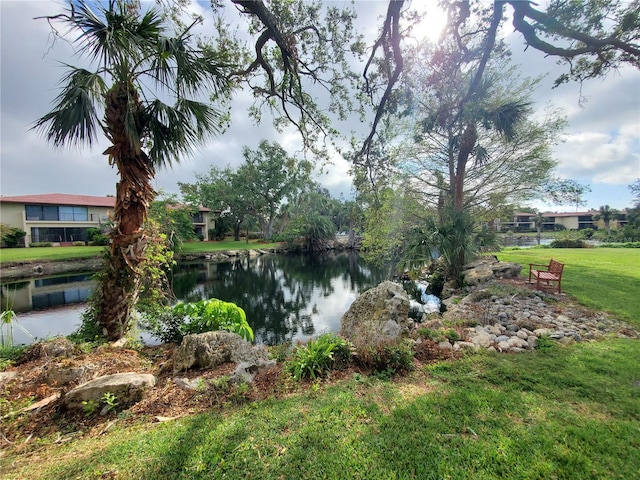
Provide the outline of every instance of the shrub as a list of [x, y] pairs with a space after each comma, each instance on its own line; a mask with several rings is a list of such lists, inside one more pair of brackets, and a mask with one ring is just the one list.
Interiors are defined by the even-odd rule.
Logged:
[[286, 371], [290, 373], [295, 380], [307, 378], [315, 379], [331, 371], [336, 365], [340, 366], [348, 363], [352, 353], [352, 347], [349, 342], [333, 334], [323, 334], [315, 340], [310, 340], [307, 344], [299, 346], [295, 349], [290, 359], [285, 366]]
[[247, 321], [245, 311], [235, 304], [217, 299], [207, 299], [192, 303], [179, 303], [172, 307], [167, 307], [158, 315], [147, 313], [146, 326], [152, 334], [156, 336], [166, 343], [179, 343], [185, 335], [201, 333], [211, 331], [224, 330], [239, 334], [247, 340], [251, 341], [254, 337], [253, 331]]
[[100, 246], [104, 246], [109, 245], [110, 241], [109, 235], [105, 235], [100, 233], [93, 236], [91, 241], [93, 245]]
[[18, 228], [14, 227], [4, 224], [0, 224], [0, 236], [2, 241], [5, 242], [6, 246], [10, 248], [21, 246], [23, 238], [26, 236], [26, 232]]
[[558, 240], [554, 240], [549, 247], [554, 248], [587, 248], [586, 244], [583, 240], [563, 239]]
[[537, 340], [535, 349], [542, 351], [547, 351], [553, 348], [555, 344], [553, 340], [551, 339], [549, 335], [541, 335]]
[[434, 330], [429, 328], [424, 327], [420, 327], [417, 331], [418, 335], [428, 340], [439, 342], [443, 340], [444, 336], [442, 332], [438, 330]]
[[29, 244], [32, 247], [52, 247], [52, 243], [50, 242], [33, 242]]
[[374, 373], [385, 372], [393, 374], [405, 372], [413, 370], [413, 366], [414, 353], [412, 347], [408, 341], [384, 342], [373, 345], [359, 345], [356, 347], [355, 360], [362, 368], [371, 369]]
[[457, 331], [451, 328], [444, 330], [443, 335], [452, 343], [453, 343], [460, 340], [461, 338]]
[[73, 244], [73, 246], [84, 246], [86, 245], [84, 241], [74, 241]]

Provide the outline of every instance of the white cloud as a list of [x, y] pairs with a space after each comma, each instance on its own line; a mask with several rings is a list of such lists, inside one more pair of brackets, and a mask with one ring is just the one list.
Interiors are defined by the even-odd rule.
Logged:
[[640, 157], [637, 147], [637, 138], [624, 134], [612, 135], [601, 132], [584, 132], [566, 135], [564, 143], [556, 148], [556, 156], [560, 160], [559, 173], [563, 178], [590, 178], [594, 183], [617, 184], [625, 184], [632, 183], [628, 180], [637, 176]]

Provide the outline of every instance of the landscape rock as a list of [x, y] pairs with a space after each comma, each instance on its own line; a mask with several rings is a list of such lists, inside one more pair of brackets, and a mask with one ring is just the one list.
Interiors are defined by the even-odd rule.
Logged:
[[6, 382], [16, 377], [17, 373], [18, 372], [12, 371], [4, 371], [0, 372], [0, 387]]
[[401, 335], [407, 334], [413, 326], [413, 322], [409, 317], [410, 298], [401, 285], [390, 281], [386, 281], [365, 292], [356, 299], [341, 319], [340, 335], [350, 340], [369, 345], [374, 345], [385, 340], [394, 339]]
[[230, 382], [236, 384], [251, 383], [260, 370], [274, 366], [278, 363], [274, 360], [267, 360], [259, 359], [255, 362], [243, 362], [239, 363], [234, 371], [230, 376]]
[[600, 339], [613, 333], [629, 338], [640, 338], [640, 332], [603, 312], [590, 312], [578, 305], [554, 315], [554, 308], [545, 302], [537, 292], [526, 290], [514, 294], [510, 293], [508, 297], [495, 295], [490, 285], [475, 289], [473, 293], [456, 302], [448, 303], [448, 309], [442, 316], [442, 324], [449, 324], [474, 319], [481, 324], [467, 330], [463, 340], [472, 344], [477, 348], [483, 348], [512, 353], [534, 350], [540, 337], [546, 336], [560, 343], [568, 343]]
[[55, 337], [55, 338], [36, 342], [27, 348], [23, 355], [26, 358], [33, 359], [45, 357], [69, 357], [74, 355], [75, 351], [75, 347], [69, 340], [64, 337]]
[[51, 385], [58, 386], [77, 381], [85, 375], [89, 370], [87, 366], [81, 365], [71, 365], [67, 366], [58, 364], [55, 364], [47, 369], [45, 377], [47, 384]]
[[141, 374], [134, 372], [128, 372], [103, 376], [90, 381], [79, 386], [68, 392], [64, 397], [63, 401], [65, 406], [70, 409], [83, 409], [83, 402], [88, 402], [92, 401], [99, 404], [106, 393], [110, 393], [114, 395], [119, 405], [123, 406], [132, 404], [140, 401], [143, 397], [145, 390], [155, 386], [156, 380], [155, 376], [148, 374]]
[[495, 278], [514, 278], [519, 277], [522, 267], [519, 263], [500, 262], [495, 256], [484, 256], [463, 266], [463, 279], [465, 284], [471, 286], [476, 286], [490, 281]]
[[247, 362], [257, 364], [259, 360], [268, 360], [268, 355], [265, 348], [254, 347], [239, 335], [235, 333], [223, 331], [215, 331], [185, 336], [173, 356], [173, 369], [175, 373], [193, 368], [206, 369], [211, 369], [228, 362], [237, 363]]

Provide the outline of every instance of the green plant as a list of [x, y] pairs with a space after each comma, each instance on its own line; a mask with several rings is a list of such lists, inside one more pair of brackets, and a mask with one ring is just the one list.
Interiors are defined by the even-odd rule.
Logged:
[[231, 403], [236, 405], [240, 405], [244, 403], [248, 400], [249, 386], [248, 384], [244, 382], [234, 386], [230, 391], [227, 397]]
[[461, 337], [458, 333], [458, 332], [451, 328], [444, 330], [443, 335], [452, 343], [453, 343], [460, 340], [462, 338]]
[[428, 340], [439, 342], [443, 340], [444, 336], [441, 331], [432, 329], [425, 327], [420, 327], [417, 331], [418, 335]]
[[84, 401], [82, 402], [83, 410], [84, 414], [88, 417], [93, 416], [97, 412], [100, 405], [99, 403], [94, 400], [87, 400], [89, 401]]
[[32, 242], [31, 244], [30, 242], [30, 247], [52, 247], [52, 243], [50, 242]]
[[552, 248], [587, 248], [587, 244], [583, 240], [571, 239], [559, 239], [553, 241], [550, 246]]
[[329, 372], [336, 363], [341, 364], [346, 364], [351, 356], [352, 348], [349, 342], [333, 334], [324, 334], [314, 340], [310, 340], [307, 344], [299, 346], [293, 352], [290, 359], [285, 366], [286, 371], [290, 373], [296, 381], [306, 378], [314, 379]]
[[288, 356], [291, 349], [291, 343], [287, 342], [282, 344], [270, 346], [268, 348], [269, 358], [275, 360], [279, 363], [285, 362]]
[[146, 320], [148, 329], [163, 342], [167, 343], [171, 342], [178, 343], [187, 335], [219, 330], [224, 330], [237, 333], [247, 340], [252, 341], [254, 337], [252, 328], [248, 324], [244, 310], [235, 304], [212, 298], [203, 300], [193, 303], [179, 303], [172, 307], [168, 307], [159, 314], [147, 313]]
[[6, 308], [0, 315], [0, 345], [4, 348], [12, 347], [14, 342], [13, 331], [14, 325], [18, 327], [21, 331], [33, 339], [34, 338], [28, 330], [18, 323], [16, 314], [13, 310], [8, 308], [8, 297]]
[[105, 412], [109, 412], [115, 410], [119, 404], [116, 395], [111, 392], [106, 392], [102, 395], [101, 400], [102, 402], [105, 406]]
[[[375, 345], [356, 345], [355, 359], [357, 364], [367, 369], [371, 369], [375, 373], [389, 371], [393, 374], [403, 373], [413, 370], [414, 352], [411, 344], [406, 340], [390, 342], [382, 342]], [[386, 374], [382, 373], [383, 377]]]
[[548, 351], [554, 347], [555, 346], [555, 342], [551, 339], [549, 335], [541, 335], [541, 336], [537, 338], [536, 346], [535, 348], [540, 351]]
[[0, 237], [1, 241], [5, 242], [6, 246], [10, 248], [18, 247], [21, 243], [23, 238], [26, 236], [26, 232], [18, 228], [14, 227], [4, 224], [0, 224]]
[[12, 365], [19, 359], [22, 354], [28, 347], [27, 345], [11, 346], [7, 347], [0, 345], [0, 371], [5, 370]]

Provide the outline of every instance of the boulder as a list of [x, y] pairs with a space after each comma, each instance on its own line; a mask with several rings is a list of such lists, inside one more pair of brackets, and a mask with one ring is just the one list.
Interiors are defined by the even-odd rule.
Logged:
[[366, 344], [376, 344], [385, 340], [394, 339], [409, 332], [413, 325], [413, 321], [408, 317], [410, 302], [410, 298], [400, 284], [386, 281], [365, 292], [353, 302], [349, 309], [342, 317], [339, 335], [351, 340]]
[[478, 285], [487, 282], [493, 278], [494, 274], [493, 270], [490, 266], [482, 265], [477, 267], [470, 269], [464, 272], [463, 275], [464, 284], [469, 285]]
[[90, 366], [76, 365], [64, 365], [57, 363], [48, 368], [46, 371], [45, 378], [48, 385], [59, 386], [79, 380], [91, 370]]
[[274, 366], [277, 362], [274, 360], [267, 360], [259, 359], [255, 362], [240, 362], [230, 376], [230, 381], [235, 384], [250, 383], [252, 382], [257, 374], [260, 370]]
[[63, 401], [66, 407], [70, 409], [83, 409], [83, 402], [88, 402], [92, 401], [99, 404], [106, 393], [111, 393], [116, 397], [118, 404], [122, 406], [132, 404], [141, 400], [146, 389], [151, 388], [156, 385], [156, 378], [150, 374], [141, 374], [134, 372], [120, 373], [100, 377], [83, 384], [73, 389], [66, 394]]
[[254, 347], [239, 335], [235, 333], [223, 331], [216, 331], [185, 336], [173, 356], [173, 372], [177, 373], [191, 368], [210, 369], [229, 362], [238, 363], [248, 362], [256, 365], [259, 360], [268, 360], [268, 355], [266, 349], [262, 347]]
[[491, 267], [494, 273], [497, 278], [515, 278], [519, 277], [523, 266], [518, 263], [506, 262], [497, 262], [493, 264], [492, 263]]
[[69, 340], [64, 337], [55, 337], [55, 338], [36, 342], [29, 346], [23, 355], [24, 358], [33, 359], [48, 357], [69, 357], [74, 355], [75, 351], [75, 347]]
[[18, 372], [14, 371], [2, 371], [4, 372], [0, 372], [0, 386], [16, 377]]
[[488, 282], [495, 277], [500, 278], [513, 278], [519, 276], [522, 268], [520, 264], [515, 263], [501, 262], [494, 256], [486, 256], [464, 265], [463, 270], [464, 281], [466, 285], [477, 285]]

